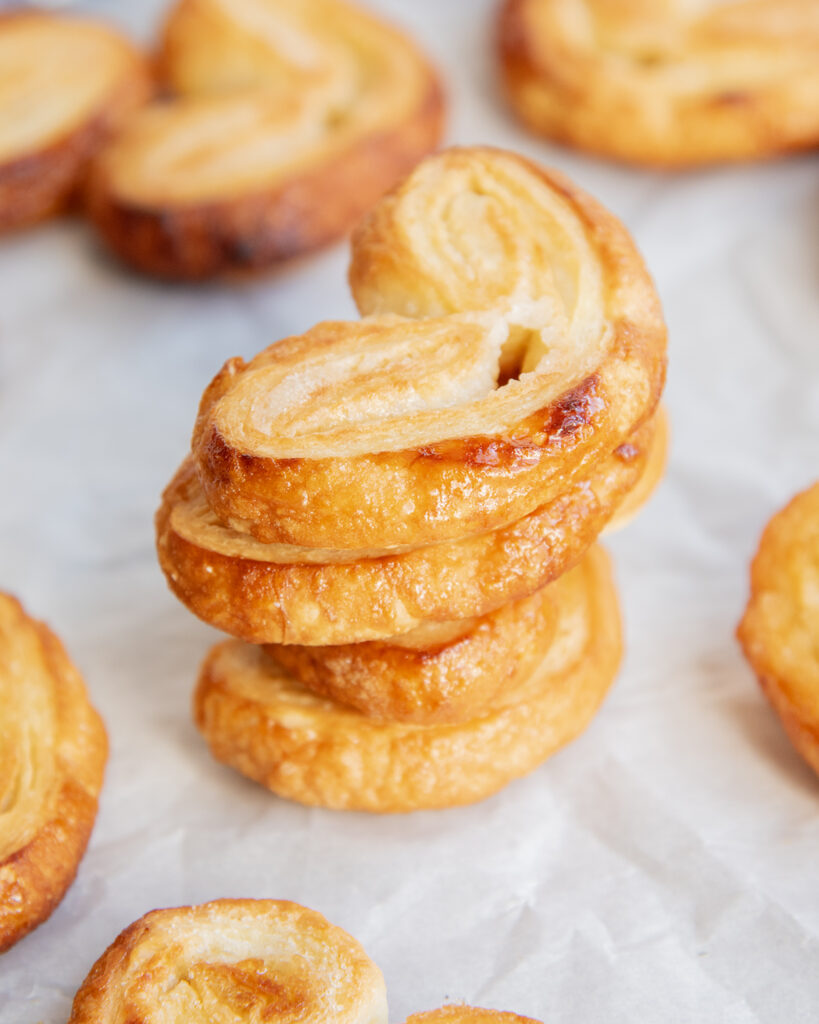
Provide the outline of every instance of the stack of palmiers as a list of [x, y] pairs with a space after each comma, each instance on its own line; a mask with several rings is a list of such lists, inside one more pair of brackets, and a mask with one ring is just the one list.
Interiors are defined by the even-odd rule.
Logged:
[[604, 526], [633, 512], [662, 472], [664, 432], [655, 414], [664, 379], [666, 336], [656, 293], [630, 237], [614, 217], [564, 179], [507, 152], [464, 148], [430, 158], [371, 212], [354, 235], [350, 281], [362, 321], [324, 323], [266, 349], [250, 362], [230, 360], [206, 391], [197, 418], [191, 454], [167, 489], [157, 518], [159, 559], [174, 592], [196, 615], [237, 638], [213, 648], [201, 669], [194, 714], [216, 757], [288, 798], [331, 807], [399, 811], [474, 802], [530, 770], [585, 727], [615, 676], [621, 645], [616, 597], [605, 553], [592, 545]]

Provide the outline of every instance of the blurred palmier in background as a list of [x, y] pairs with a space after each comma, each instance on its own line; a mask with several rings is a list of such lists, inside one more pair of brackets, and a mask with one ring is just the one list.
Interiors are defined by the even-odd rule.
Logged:
[[56, 636], [44, 625], [29, 618], [15, 598], [0, 593], [0, 953], [46, 919], [58, 905], [75, 876], [94, 822], [107, 754], [107, 740], [103, 724], [90, 704], [82, 681]]
[[125, 1019], [134, 1024], [191, 1024], [195, 1021], [262, 1021], [271, 1024], [299, 1021], [308, 1024], [387, 1024], [387, 1000], [383, 975], [356, 940], [316, 912], [290, 902], [277, 900], [223, 899], [200, 905], [151, 911], [123, 931], [99, 959], [76, 994], [69, 1024], [117, 1024]]
[[182, 0], [170, 11], [161, 38], [157, 66], [168, 96], [146, 108], [96, 161], [87, 197], [89, 211], [104, 238], [123, 259], [141, 271], [170, 278], [199, 279], [229, 271], [256, 271], [341, 238], [379, 197], [436, 145], [442, 134], [444, 101], [436, 72], [405, 35], [344, 0]]
[[717, 3], [703, 0], [504, 0], [500, 9], [498, 43], [503, 84], [510, 104], [530, 130], [603, 156], [638, 164], [671, 168], [766, 157], [819, 144], [819, 5], [813, 0], [737, 0]]
[[83, 180], [89, 160], [151, 92], [151, 81], [146, 61], [122, 36], [100, 22], [21, 9], [0, 13], [0, 233], [40, 220], [65, 206]]
[[749, 602], [738, 629], [739, 640], [764, 692], [779, 715], [792, 743], [815, 771], [819, 773], [819, 482], [798, 495], [770, 521], [763, 533], [751, 567], [751, 592]]
[[195, 719], [216, 758], [288, 799], [331, 808], [389, 813], [451, 807], [482, 800], [536, 767], [586, 728], [615, 677], [621, 654], [621, 633], [616, 594], [606, 553], [594, 547], [580, 565], [551, 585], [557, 616], [554, 633], [539, 661], [517, 685], [501, 690], [473, 719], [455, 724], [420, 725], [376, 720], [337, 702], [319, 697], [299, 683], [262, 648], [233, 640], [214, 646], [203, 664], [194, 698]]

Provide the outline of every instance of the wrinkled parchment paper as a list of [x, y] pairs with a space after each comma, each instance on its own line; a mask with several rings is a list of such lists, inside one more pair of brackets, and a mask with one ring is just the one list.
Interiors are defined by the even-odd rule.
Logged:
[[[116, 265], [81, 221], [59, 220], [0, 244], [0, 582], [62, 635], [109, 727], [112, 752], [97, 825], [76, 883], [51, 919], [0, 959], [0, 1023], [62, 1023], [86, 971], [119, 930], [149, 909], [227, 896], [284, 897], [314, 907], [358, 937], [386, 975], [393, 1021], [455, 999], [573, 1024], [783, 1024], [819, 1021], [819, 784], [791, 749], [740, 655], [732, 633], [747, 596], [747, 566], [764, 521], [797, 490], [819, 475], [819, 162], [814, 155], [759, 166], [664, 176], [607, 165], [526, 137], [508, 117], [497, 97], [488, 47], [493, 3], [480, 0], [371, 0], [418, 35], [447, 74], [452, 108], [449, 140], [507, 145], [563, 169], [620, 215], [634, 233], [658, 282], [671, 332], [671, 363], [667, 399], [674, 425], [669, 477], [643, 515], [612, 542], [627, 624], [628, 655], [618, 682], [587, 734], [532, 775], [474, 808], [383, 818], [308, 809], [281, 801], [212, 761], [190, 720], [189, 699], [198, 662], [216, 637], [167, 592], [153, 552], [152, 517], [159, 493], [184, 453], [200, 392], [222, 363], [324, 319], [354, 315], [345, 282], [346, 244], [254, 284], [175, 287], [138, 279]], [[161, 5], [153, 2], [86, 5], [148, 38]]]

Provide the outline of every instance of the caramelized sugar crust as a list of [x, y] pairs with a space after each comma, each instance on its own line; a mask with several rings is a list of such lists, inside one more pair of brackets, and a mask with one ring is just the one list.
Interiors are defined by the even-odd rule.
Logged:
[[350, 706], [371, 717], [389, 721], [429, 724], [463, 722], [478, 716], [501, 691], [513, 690], [543, 657], [553, 638], [558, 615], [550, 586], [479, 618], [425, 624], [401, 636], [378, 641], [319, 647], [288, 645], [269, 645], [265, 650], [310, 691]]
[[169, 278], [201, 279], [226, 272], [256, 271], [322, 246], [343, 236], [372, 204], [441, 139], [444, 104], [439, 78], [407, 37], [344, 0], [180, 0], [167, 18], [160, 46], [159, 65], [171, 101], [149, 105], [96, 161], [88, 196], [89, 209], [104, 238], [120, 256], [140, 271]]
[[817, 145], [819, 138], [819, 11], [814, 0], [744, 0], [715, 4], [665, 0], [504, 0], [499, 11], [498, 45], [503, 83], [511, 106], [532, 131], [620, 161], [664, 167], [683, 167], [722, 161], [754, 159]]
[[585, 478], [653, 414], [665, 380], [666, 334], [655, 290], [631, 239], [619, 221], [561, 176], [507, 152], [479, 148], [448, 151], [426, 160], [362, 222], [354, 236], [350, 279], [362, 321], [325, 323], [265, 349], [249, 363], [231, 359], [202, 398], [192, 449], [208, 504], [220, 520], [264, 542], [339, 549], [383, 549], [460, 539], [509, 525], [556, 498]]
[[348, 552], [262, 544], [245, 534], [222, 526], [208, 508], [189, 460], [166, 489], [157, 517], [157, 545], [160, 564], [174, 593], [187, 607], [206, 622], [248, 642], [311, 645], [343, 644], [398, 636], [427, 623], [482, 616], [537, 590], [577, 563], [639, 480], [651, 452], [654, 425], [651, 421], [599, 465], [589, 477], [570, 486], [559, 497], [507, 527], [462, 540], [391, 553], [380, 551]]
[[0, 212], [0, 233], [37, 221], [64, 206], [84, 177], [89, 159], [149, 95], [152, 87], [146, 61], [125, 39], [99, 22], [30, 11], [0, 14]]
[[819, 486], [819, 482], [798, 495], [770, 521], [763, 533], [757, 553], [751, 565], [751, 596], [738, 630], [740, 643], [766, 695], [779, 715], [793, 744], [815, 771], [819, 772]]
[[4, 951], [45, 920], [58, 905], [75, 876], [94, 822], [107, 754], [107, 740], [101, 720], [88, 701], [84, 685], [56, 636], [44, 625], [28, 617], [16, 599], [0, 593], [0, 853], [0, 952]]
[[357, 941], [316, 912], [287, 901], [223, 899], [200, 905], [158, 910], [145, 915], [120, 934], [94, 966], [76, 996], [69, 1024], [203, 1024], [214, 1021], [261, 1021], [272, 1024], [388, 1024], [384, 978]]
[[601, 548], [593, 548], [580, 565], [553, 584], [559, 616], [554, 638], [540, 664], [515, 689], [503, 693], [482, 715], [466, 723], [428, 726], [377, 721], [307, 690], [261, 648], [233, 640], [214, 646], [203, 664], [194, 698], [194, 718], [216, 758], [284, 797], [311, 805], [376, 812], [396, 812], [447, 807], [481, 800], [530, 771], [585, 728], [614, 678], [621, 654], [621, 635], [616, 596], [607, 557]]

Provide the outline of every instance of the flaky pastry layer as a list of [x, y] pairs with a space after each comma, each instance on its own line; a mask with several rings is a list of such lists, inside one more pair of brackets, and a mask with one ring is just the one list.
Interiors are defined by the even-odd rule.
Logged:
[[738, 636], [746, 656], [757, 675], [763, 690], [779, 715], [793, 744], [815, 771], [819, 773], [819, 486], [818, 482], [798, 495], [770, 521], [763, 533], [758, 550], [751, 566], [751, 593], [748, 605], [738, 629]]
[[146, 61], [123, 37], [99, 22], [30, 11], [17, 11], [0, 15], [0, 233], [40, 219], [64, 205], [84, 175], [88, 161], [152, 90]]
[[199, 279], [227, 271], [258, 270], [336, 240], [396, 181], [437, 144], [442, 131], [443, 99], [437, 76], [407, 37], [344, 0], [180, 0], [167, 18], [160, 49], [160, 70], [174, 101], [148, 106], [97, 160], [88, 195], [89, 209], [105, 239], [121, 257], [143, 272], [176, 278]]
[[151, 911], [122, 932], [96, 963], [75, 997], [69, 1024], [210, 1024], [217, 1021], [253, 1021], [278, 1024], [388, 1024], [384, 978], [357, 941], [316, 912], [284, 900], [222, 900], [199, 905]]
[[275, 794], [311, 805], [385, 813], [449, 807], [484, 799], [513, 779], [526, 774], [586, 727], [614, 678], [621, 652], [619, 613], [608, 561], [602, 549], [594, 548], [579, 566], [554, 584], [559, 615], [555, 636], [542, 662], [494, 710], [465, 724], [425, 726], [377, 721], [306, 690], [260, 648], [233, 640], [213, 647], [202, 667], [194, 698], [194, 717], [216, 758], [271, 789]]
[[634, 244], [619, 221], [562, 177], [506, 152], [479, 148], [448, 151], [427, 159], [361, 223], [354, 236], [350, 280], [363, 320], [327, 323], [269, 347], [249, 362], [230, 360], [203, 397], [192, 447], [209, 506], [219, 518], [263, 541], [327, 548], [386, 548], [460, 538], [504, 526], [554, 498], [589, 473], [653, 413], [664, 382], [666, 335], [656, 294]]
[[424, 724], [465, 722], [483, 713], [499, 695], [511, 690], [535, 669], [553, 639], [558, 614], [551, 587], [545, 587], [526, 598], [512, 602], [481, 618], [423, 625], [399, 637], [378, 641], [331, 646], [268, 645], [265, 650], [310, 691], [354, 708], [368, 716], [383, 720]]
[[94, 823], [107, 753], [107, 741], [103, 724], [89, 702], [82, 681], [55, 635], [44, 625], [29, 618], [16, 600], [0, 593], [0, 839], [0, 953], [50, 916], [74, 878]]
[[349, 552], [322, 551], [320, 563], [311, 561], [309, 549], [263, 544], [218, 523], [205, 502], [191, 463], [186, 462], [166, 490], [156, 519], [158, 559], [171, 589], [187, 607], [206, 622], [247, 642], [313, 645], [347, 644], [402, 635], [425, 623], [482, 616], [513, 600], [529, 595], [577, 563], [642, 475], [652, 445], [653, 423], [649, 422], [598, 466], [589, 478], [574, 483], [559, 497], [507, 527], [461, 541], [443, 543], [393, 554], [374, 554], [349, 561]]
[[500, 12], [498, 42], [505, 90], [513, 108], [531, 130], [602, 155], [640, 164], [675, 167], [762, 157], [819, 144], [819, 8], [814, 0], [737, 0], [727, 3], [644, 0], [504, 0]]

